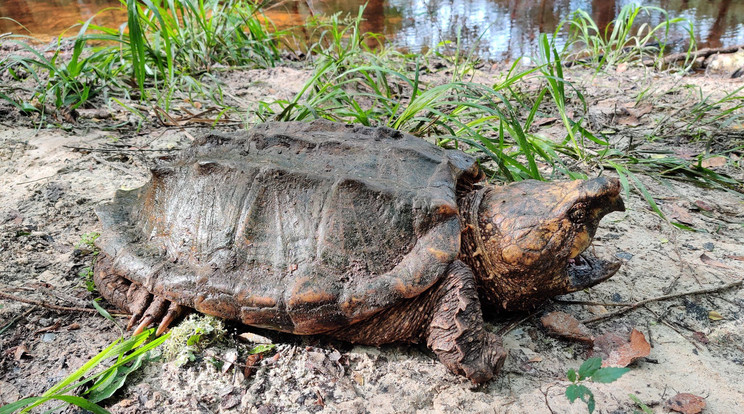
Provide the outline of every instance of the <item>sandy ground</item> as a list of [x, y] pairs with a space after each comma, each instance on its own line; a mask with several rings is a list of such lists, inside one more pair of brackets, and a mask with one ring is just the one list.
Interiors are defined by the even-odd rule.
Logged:
[[[543, 311], [562, 310], [582, 319], [612, 311], [612, 307], [551, 303], [534, 315], [507, 315], [489, 319], [489, 330], [511, 329], [503, 337], [510, 354], [501, 376], [480, 387], [448, 372], [423, 346], [394, 345], [378, 348], [357, 346], [315, 337], [304, 338], [260, 331], [277, 344], [278, 357], [263, 360], [258, 371], [246, 379], [240, 370], [222, 372], [206, 361], [212, 356], [222, 358], [237, 349], [244, 354], [250, 346], [232, 340], [210, 348], [194, 362], [180, 368], [171, 363], [153, 362], [129, 379], [128, 384], [103, 405], [114, 413], [157, 412], [303, 412], [401, 412], [586, 413], [583, 403], [569, 404], [565, 396], [567, 369], [576, 368], [591, 354], [586, 346], [547, 336], [538, 321]], [[88, 291], [78, 273], [92, 262], [92, 256], [80, 245], [81, 235], [101, 230], [92, 208], [111, 199], [116, 188], [135, 188], [149, 180], [148, 166], [159, 156], [188, 145], [204, 128], [179, 129], [148, 126], [137, 132], [132, 115], [114, 110], [114, 119], [102, 119], [98, 110], [82, 110], [76, 125], [36, 130], [29, 121], [4, 107], [0, 119], [0, 291], [21, 297], [40, 299], [66, 306], [88, 307], [96, 294]], [[689, 224], [695, 231], [681, 231], [658, 217], [638, 195], [631, 192], [625, 213], [615, 213], [605, 218], [594, 244], [599, 255], [619, 257], [625, 263], [617, 275], [600, 286], [562, 298], [583, 301], [628, 302], [722, 285], [741, 279], [744, 272], [744, 197], [738, 192], [702, 188], [686, 183], [641, 176], [664, 212]], [[630, 372], [612, 384], [588, 384], [597, 399], [597, 413], [627, 413], [638, 409], [627, 395], [634, 394], [656, 413], [667, 412], [662, 402], [682, 391], [705, 397], [707, 413], [744, 413], [744, 289], [736, 289], [653, 302], [632, 312], [588, 325], [595, 335], [611, 332], [626, 334], [634, 327], [643, 333], [652, 346], [650, 355], [634, 363]], [[39, 394], [77, 368], [119, 336], [117, 328], [97, 314], [55, 311], [9, 300], [0, 300], [0, 328], [14, 321], [0, 336], [0, 404]], [[631, 71], [594, 77], [578, 69], [569, 75], [587, 88], [590, 127], [611, 132], [612, 142], [621, 148], [634, 140], [637, 144], [665, 116], [673, 116], [692, 99], [688, 91], [698, 87], [707, 93], [720, 93], [742, 86], [738, 81], [700, 77], [685, 78]], [[234, 99], [247, 106], [258, 98], [287, 97], [297, 90], [308, 73], [287, 68], [223, 74]], [[697, 154], [706, 146], [672, 131], [668, 139], [642, 144], [650, 150], [666, 149]], [[539, 133], [556, 137], [561, 127], [546, 122]], [[730, 162], [718, 169], [740, 179], [742, 172]], [[108, 132], [103, 126], [130, 120], [131, 126]], [[718, 139], [737, 139], [735, 130], [717, 132]], [[499, 78], [495, 73], [481, 73], [477, 79], [487, 81]], [[255, 331], [248, 327], [230, 326], [230, 333]], [[641, 90], [648, 90], [639, 104], [633, 104]], [[710, 311], [717, 312], [723, 319], [712, 320]], [[641, 111], [643, 103], [651, 104], [651, 111]]]

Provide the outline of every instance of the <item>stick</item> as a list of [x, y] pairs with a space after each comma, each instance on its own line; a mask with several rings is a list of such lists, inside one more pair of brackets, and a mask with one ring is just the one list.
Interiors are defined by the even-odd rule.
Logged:
[[176, 151], [176, 149], [117, 149], [97, 148], [83, 147], [69, 146], [65, 145], [64, 148], [82, 151], [97, 152], [115, 152], [113, 153], [120, 152], [163, 152]]
[[[0, 298], [15, 301], [39, 306], [54, 310], [68, 312], [72, 312], [99, 313], [96, 309], [91, 308], [73, 307], [68, 307], [51, 304], [47, 302], [31, 299], [22, 298], [4, 293], [0, 291]], [[130, 316], [126, 314], [113, 313], [110, 312], [111, 315], [122, 316]]]
[[626, 313], [648, 303], [659, 301], [686, 296], [718, 292], [740, 286], [744, 283], [744, 278], [724, 285], [679, 293], [660, 296], [643, 300], [632, 304], [627, 304], [626, 308], [621, 309], [581, 321], [582, 323], [586, 324], [606, 319]]
[[[744, 48], [744, 45], [736, 45], [734, 46], [725, 47], [717, 48], [708, 48], [700, 49], [694, 52], [689, 53], [690, 59], [693, 60], [697, 59], [699, 57], [707, 57], [717, 53], [727, 54], [728, 53], [736, 53], [739, 49]], [[686, 52], [681, 52], [679, 53], [671, 54], [665, 57], [664, 58], [664, 63], [672, 63], [681, 60], [686, 59], [688, 55]]]

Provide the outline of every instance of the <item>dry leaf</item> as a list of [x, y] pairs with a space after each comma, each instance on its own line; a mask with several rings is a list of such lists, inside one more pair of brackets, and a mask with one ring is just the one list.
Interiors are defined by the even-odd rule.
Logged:
[[731, 268], [727, 265], [717, 260], [712, 258], [706, 254], [704, 253], [700, 256], [700, 260], [704, 263], [710, 266], [727, 269]]
[[674, 155], [675, 155], [680, 158], [687, 160], [691, 160], [697, 158], [700, 152], [696, 151], [682, 148], [679, 148], [674, 150]]
[[697, 414], [702, 412], [706, 405], [705, 399], [702, 397], [687, 393], [679, 393], [665, 402], [665, 406], [667, 409], [685, 414]]
[[558, 119], [554, 117], [548, 117], [546, 118], [538, 118], [533, 121], [532, 125], [535, 126], [540, 126], [547, 125], [553, 123]]
[[692, 334], [693, 339], [694, 339], [699, 342], [704, 344], [708, 344], [710, 342], [706, 335], [703, 332], [697, 331]]
[[244, 372], [244, 376], [247, 380], [252, 374], [252, 373], [256, 371], [256, 364], [262, 359], [262, 354], [258, 353], [259, 354], [251, 354], [247, 356], [245, 364]]
[[80, 324], [75, 322], [67, 326], [66, 328], [68, 331], [77, 330], [81, 328]]
[[645, 357], [649, 355], [651, 349], [650, 345], [645, 338], [644, 334], [634, 328], [630, 334], [629, 339], [625, 339], [616, 334], [612, 333], [604, 335], [596, 339], [594, 351], [601, 355], [606, 355], [602, 364], [603, 367], [626, 367], [637, 359]]
[[705, 202], [701, 200], [696, 200], [694, 203], [696, 206], [702, 210], [710, 212], [714, 211], [714, 207]]
[[244, 341], [253, 343], [258, 344], [271, 344], [272, 340], [266, 337], [249, 332], [245, 332], [238, 335], [239, 339]]
[[23, 343], [19, 345], [15, 348], [14, 355], [14, 360], [16, 361], [20, 361], [23, 357], [28, 355], [29, 348]]
[[702, 160], [700, 165], [704, 168], [719, 167], [726, 165], [727, 162], [727, 158], [722, 156], [715, 156], [713, 157], [707, 158], [703, 160]]
[[546, 328], [549, 334], [570, 340], [577, 341], [589, 344], [593, 344], [594, 338], [591, 331], [574, 317], [564, 312], [555, 311], [545, 315], [541, 318], [541, 322], [544, 328]]
[[681, 223], [691, 225], [692, 223], [692, 217], [686, 208], [680, 206], [675, 204], [670, 204], [665, 206], [670, 212], [669, 217], [675, 219]]
[[617, 73], [621, 73], [626, 71], [628, 67], [628, 64], [626, 63], [622, 63], [617, 66], [616, 71]]
[[721, 320], [725, 318], [718, 312], [714, 310], [713, 310], [711, 311], [710, 311], [708, 316], [710, 320], [715, 321]]
[[544, 359], [540, 356], [535, 356], [533, 357], [526, 362], [530, 363], [535, 363], [540, 362]]

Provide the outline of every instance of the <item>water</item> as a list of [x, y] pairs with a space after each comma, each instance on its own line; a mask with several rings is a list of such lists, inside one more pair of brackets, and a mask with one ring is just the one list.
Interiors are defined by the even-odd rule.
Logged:
[[[511, 0], [433, 0], [425, 1], [403, 0], [369, 0], [364, 16], [366, 20], [362, 29], [379, 33], [399, 48], [415, 52], [434, 47], [444, 40], [455, 41], [460, 36], [462, 49], [475, 51], [481, 57], [496, 60], [506, 60], [534, 53], [540, 33], [552, 33], [558, 24], [576, 9], [584, 9], [602, 27], [612, 20], [618, 11], [632, 0], [541, 0], [533, 1]], [[725, 0], [656, 0], [641, 2], [645, 5], [660, 7], [668, 11], [671, 17], [686, 17], [694, 23], [695, 35], [700, 47], [713, 47], [728, 46], [744, 43], [744, 2]], [[25, 26], [36, 36], [46, 40], [56, 36], [77, 22], [89, 18], [107, 7], [120, 7], [119, 0], [0, 0], [0, 16], [13, 18]], [[281, 27], [300, 25], [311, 14], [330, 14], [336, 12], [355, 15], [362, 1], [342, 0], [278, 1], [266, 14]], [[102, 13], [94, 20], [99, 24], [114, 26], [124, 21], [124, 12], [120, 11]], [[0, 33], [9, 32], [26, 33], [10, 21], [0, 20]], [[685, 32], [678, 25], [671, 33], [672, 38], [685, 37]], [[656, 24], [662, 20], [658, 14], [646, 20]], [[67, 33], [73, 35], [76, 29]]]

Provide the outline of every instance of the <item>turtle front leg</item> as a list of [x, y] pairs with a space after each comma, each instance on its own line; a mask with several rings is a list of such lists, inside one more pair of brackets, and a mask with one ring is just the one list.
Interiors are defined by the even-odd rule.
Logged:
[[129, 312], [133, 315], [128, 322], [127, 331], [136, 325], [133, 335], [137, 335], [152, 324], [159, 323], [156, 335], [160, 335], [167, 330], [172, 322], [187, 312], [187, 308], [158, 296], [153, 295], [141, 284], [133, 283], [115, 273], [112, 260], [108, 255], [101, 253], [95, 265], [94, 282], [102, 296], [109, 302], [118, 308]]
[[446, 277], [439, 286], [436, 292], [437, 301], [433, 304], [431, 320], [425, 334], [427, 345], [438, 357], [441, 362], [453, 372], [465, 376], [476, 383], [481, 383], [489, 380], [498, 373], [504, 362], [506, 354], [500, 337], [484, 329], [483, 318], [474, 275], [469, 267], [461, 261], [455, 261], [450, 266]]

